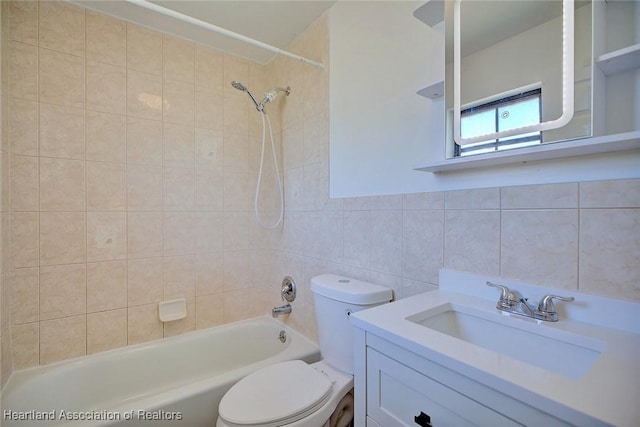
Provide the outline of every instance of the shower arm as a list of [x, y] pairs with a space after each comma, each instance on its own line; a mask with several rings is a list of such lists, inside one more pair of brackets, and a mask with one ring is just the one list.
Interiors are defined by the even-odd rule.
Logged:
[[277, 87], [266, 92], [265, 92], [264, 97], [260, 102], [258, 107], [257, 107], [259, 111], [262, 111], [266, 104], [273, 102], [277, 97], [278, 92], [283, 92], [287, 96], [289, 96], [291, 91], [288, 85], [287, 88]]
[[272, 90], [278, 92], [284, 92], [288, 97], [290, 94], [291, 90], [290, 86], [285, 87], [287, 88], [277, 87]]

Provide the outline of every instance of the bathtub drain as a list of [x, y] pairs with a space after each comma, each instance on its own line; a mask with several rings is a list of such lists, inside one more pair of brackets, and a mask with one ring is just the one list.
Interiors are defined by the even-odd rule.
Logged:
[[284, 343], [286, 342], [287, 338], [285, 330], [281, 330], [279, 333], [279, 337], [278, 337], [281, 342]]

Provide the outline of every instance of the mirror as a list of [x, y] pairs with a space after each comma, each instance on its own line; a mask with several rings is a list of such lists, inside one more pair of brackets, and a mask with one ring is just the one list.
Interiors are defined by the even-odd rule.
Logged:
[[445, 4], [446, 62], [447, 158], [494, 152], [591, 136], [591, 72], [592, 56], [591, 17], [591, 1], [555, 0], [548, 1], [528, 0], [456, 0]]

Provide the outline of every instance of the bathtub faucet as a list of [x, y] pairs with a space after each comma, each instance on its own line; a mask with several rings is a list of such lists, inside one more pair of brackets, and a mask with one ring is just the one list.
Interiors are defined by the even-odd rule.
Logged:
[[287, 304], [279, 307], [274, 307], [272, 310], [272, 317], [275, 318], [279, 316], [280, 315], [291, 313], [292, 309], [291, 304]]

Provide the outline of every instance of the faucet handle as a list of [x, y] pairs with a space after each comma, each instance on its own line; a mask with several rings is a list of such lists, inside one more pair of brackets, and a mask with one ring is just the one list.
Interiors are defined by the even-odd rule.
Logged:
[[283, 301], [292, 302], [295, 300], [297, 291], [295, 282], [291, 276], [285, 276], [282, 281], [281, 286], [281, 297]]
[[519, 303], [523, 296], [516, 290], [511, 290], [506, 286], [494, 283], [487, 281], [486, 284], [488, 286], [500, 289], [501, 293], [499, 299], [498, 305], [505, 306], [513, 306]]
[[553, 300], [556, 299], [561, 301], [570, 302], [576, 301], [574, 297], [566, 297], [548, 294], [546, 294], [541, 299], [538, 306], [538, 310], [545, 313], [555, 313], [556, 309]]
[[501, 290], [500, 299], [501, 300], [506, 300], [507, 296], [510, 291], [510, 289], [506, 286], [498, 284], [495, 284], [487, 280], [486, 285], [488, 286], [500, 289]]

